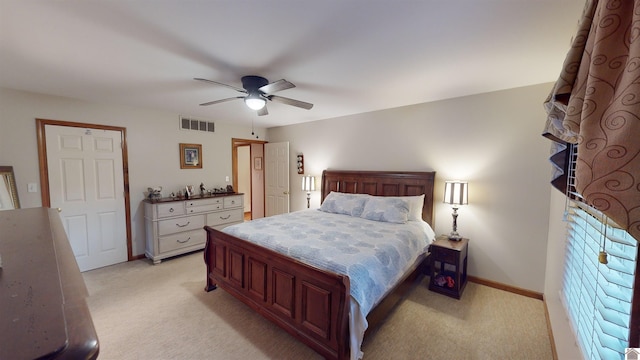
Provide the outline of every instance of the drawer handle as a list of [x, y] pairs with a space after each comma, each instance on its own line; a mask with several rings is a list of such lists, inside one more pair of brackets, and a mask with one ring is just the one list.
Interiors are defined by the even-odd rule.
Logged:
[[190, 223], [190, 221], [185, 224], [183, 225], [177, 224], [175, 225], [182, 228], [183, 227], [184, 227], [188, 226]]
[[174, 208], [170, 208], [169, 211], [170, 212], [174, 212]]
[[230, 218], [231, 216], [231, 214], [229, 214], [229, 215], [225, 217], [221, 216], [220, 215], [220, 219], [225, 220]]
[[181, 244], [186, 243], [190, 240], [190, 237], [186, 239], [187, 240], [182, 241], [178, 239], [179, 240], [175, 240], [179, 243], [183, 243]]

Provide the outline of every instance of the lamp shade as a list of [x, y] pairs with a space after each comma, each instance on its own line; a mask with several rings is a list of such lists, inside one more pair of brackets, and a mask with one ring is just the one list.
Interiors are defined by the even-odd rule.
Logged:
[[309, 192], [311, 191], [315, 191], [315, 177], [311, 176], [303, 176], [302, 179], [302, 190], [305, 191]]
[[262, 109], [265, 105], [267, 101], [258, 94], [254, 93], [250, 93], [244, 100], [246, 105], [251, 109], [254, 110], [258, 110]]
[[468, 183], [465, 181], [445, 181], [444, 199], [444, 203], [455, 205], [464, 205], [468, 204]]

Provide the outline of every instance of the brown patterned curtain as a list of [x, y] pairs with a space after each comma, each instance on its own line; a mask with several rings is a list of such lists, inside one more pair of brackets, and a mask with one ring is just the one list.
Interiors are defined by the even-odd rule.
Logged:
[[548, 115], [544, 135], [555, 141], [557, 145], [555, 157], [560, 158], [563, 143], [578, 144], [576, 168], [576, 189], [587, 201], [629, 232], [635, 239], [640, 241], [640, 0], [588, 0], [579, 27], [564, 64], [562, 72], [545, 104]]

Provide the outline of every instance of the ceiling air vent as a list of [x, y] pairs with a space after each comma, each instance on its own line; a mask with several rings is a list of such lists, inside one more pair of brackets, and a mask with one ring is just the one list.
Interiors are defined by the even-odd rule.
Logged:
[[213, 133], [215, 130], [215, 123], [183, 116], [179, 116], [179, 125], [181, 130], [193, 130], [198, 131], [209, 132]]

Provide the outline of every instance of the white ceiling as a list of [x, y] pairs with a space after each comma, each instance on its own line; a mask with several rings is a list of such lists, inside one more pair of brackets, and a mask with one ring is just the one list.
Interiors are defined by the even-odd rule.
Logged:
[[[552, 81], [557, 78], [584, 5], [584, 0], [199, 0], [120, 0], [102, 1], [0, 0], [0, 86], [109, 104], [119, 104], [166, 110], [203, 119], [269, 127], [330, 118]], [[298, 86], [276, 94], [316, 104], [310, 111], [274, 102], [268, 104], [269, 115], [259, 117], [239, 100], [205, 107], [197, 105], [208, 101], [242, 95], [230, 88], [194, 81], [196, 76], [240, 87], [242, 75], [261, 75], [272, 81], [284, 78]]]

